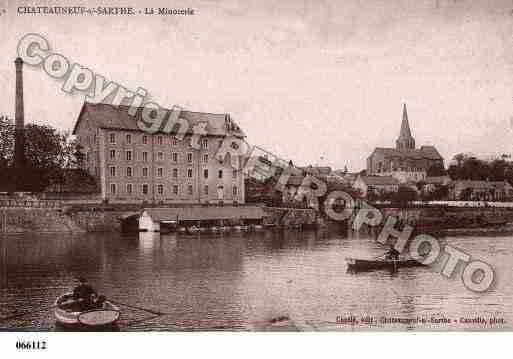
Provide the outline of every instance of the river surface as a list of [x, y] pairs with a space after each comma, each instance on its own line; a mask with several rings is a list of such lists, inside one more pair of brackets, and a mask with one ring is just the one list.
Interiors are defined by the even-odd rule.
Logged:
[[[485, 294], [474, 293], [463, 286], [458, 273], [452, 278], [445, 278], [434, 268], [401, 268], [395, 273], [384, 270], [348, 274], [345, 257], [370, 258], [383, 254], [384, 248], [367, 235], [346, 235], [323, 232], [292, 232], [188, 236], [144, 233], [125, 236], [118, 234], [26, 234], [0, 237], [0, 318], [29, 310], [33, 313], [15, 319], [0, 321], [0, 330], [55, 330], [53, 311], [38, 309], [51, 305], [57, 296], [72, 289], [78, 276], [86, 277], [98, 292], [118, 301], [167, 313], [159, 316], [123, 306], [119, 330], [210, 330], [341, 330], [511, 330], [513, 326], [513, 239], [511, 235], [445, 237], [441, 240], [493, 265], [496, 273], [496, 284]], [[382, 318], [400, 318], [400, 323], [384, 323]], [[362, 322], [361, 317], [373, 317], [372, 322]], [[489, 318], [497, 318], [499, 323], [492, 324]], [[481, 317], [487, 322], [478, 322]]]

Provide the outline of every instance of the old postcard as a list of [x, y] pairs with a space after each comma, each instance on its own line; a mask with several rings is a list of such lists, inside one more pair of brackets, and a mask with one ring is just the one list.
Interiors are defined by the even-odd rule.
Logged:
[[[511, 1], [430, 0], [408, 1], [223, 1], [31, 2], [0, 0], [0, 253], [0, 330], [6, 332], [113, 332], [218, 332], [424, 332], [511, 331], [513, 327], [513, 92], [513, 5]], [[47, 342], [20, 339], [16, 343], [17, 350], [45, 350]]]

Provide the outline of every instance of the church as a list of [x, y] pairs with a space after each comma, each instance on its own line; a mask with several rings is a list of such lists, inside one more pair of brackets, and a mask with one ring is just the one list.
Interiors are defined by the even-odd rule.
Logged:
[[371, 155], [367, 159], [367, 175], [382, 176], [392, 176], [402, 183], [413, 181], [418, 182], [426, 179], [428, 170], [431, 166], [438, 165], [444, 166], [444, 160], [434, 146], [422, 146], [416, 149], [415, 140], [411, 132], [408, 119], [406, 104], [403, 104], [403, 114], [400, 132], [396, 142], [395, 148], [385, 148], [381, 147], [375, 148]]

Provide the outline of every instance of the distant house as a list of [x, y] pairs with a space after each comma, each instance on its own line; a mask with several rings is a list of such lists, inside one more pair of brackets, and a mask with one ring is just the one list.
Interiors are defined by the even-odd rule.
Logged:
[[327, 166], [313, 166], [309, 166], [300, 168], [302, 170], [307, 174], [317, 177], [326, 177], [332, 173], [332, 171], [331, 167]]
[[446, 175], [447, 176], [436, 176], [428, 177], [423, 181], [424, 183], [422, 190], [425, 193], [431, 193], [442, 186], [446, 186], [450, 184], [451, 183], [451, 179], [450, 177]]
[[275, 181], [269, 180], [264, 181], [251, 177], [245, 178], [245, 197], [246, 203], [255, 203], [264, 204], [270, 206], [275, 206], [279, 205], [282, 199], [281, 193], [276, 189], [276, 185]]
[[485, 181], [463, 180], [450, 182], [449, 189], [449, 198], [453, 200], [463, 200], [486, 201], [498, 201], [513, 200], [513, 187], [506, 181]]
[[342, 183], [349, 186], [352, 186], [354, 182], [355, 182], [359, 175], [359, 173], [357, 172], [349, 172], [341, 170], [334, 170], [328, 177], [328, 181], [330, 181]]
[[288, 180], [282, 193], [282, 202], [287, 205], [292, 205], [302, 207], [307, 205], [307, 201], [306, 196], [300, 199], [297, 193], [302, 184], [305, 177], [298, 175], [291, 175]]
[[390, 192], [397, 192], [399, 185], [399, 181], [395, 178], [391, 176], [362, 176], [360, 175], [353, 184], [353, 188], [359, 191], [365, 198], [370, 193], [380, 194]]

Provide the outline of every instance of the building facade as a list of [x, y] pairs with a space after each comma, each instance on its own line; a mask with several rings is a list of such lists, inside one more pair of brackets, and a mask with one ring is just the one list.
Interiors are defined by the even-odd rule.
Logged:
[[[231, 136], [242, 139], [245, 135], [229, 115], [180, 111], [179, 120], [185, 120], [190, 129], [183, 138], [179, 139], [174, 128], [170, 133], [148, 133], [139, 129], [137, 122], [142, 114], [140, 108], [133, 117], [128, 112], [129, 107], [104, 104], [96, 104], [84, 103], [73, 132], [82, 147], [85, 155], [84, 167], [99, 180], [102, 198], [114, 201], [127, 202], [186, 203], [244, 203], [244, 179], [241, 170], [233, 169], [228, 158], [221, 162], [216, 158], [216, 154], [226, 136]], [[199, 149], [192, 145], [192, 128], [198, 124], [206, 124], [204, 133], [199, 139]]]
[[411, 181], [416, 182], [425, 180], [427, 176], [429, 168], [436, 165], [443, 167], [444, 163], [443, 159], [437, 150], [434, 146], [423, 146], [416, 148], [415, 142], [410, 129], [406, 106], [404, 103], [403, 108], [403, 115], [400, 132], [395, 148], [376, 148], [367, 159], [367, 174], [374, 176], [391, 176], [403, 183]]
[[352, 187], [360, 193], [363, 197], [367, 197], [371, 193], [378, 195], [381, 195], [385, 193], [397, 192], [399, 188], [399, 181], [395, 178], [391, 176], [361, 176], [360, 174], [353, 184]]
[[452, 200], [479, 201], [509, 201], [513, 200], [513, 187], [506, 181], [487, 181], [465, 180], [458, 180], [450, 183], [449, 186], [449, 198]]

